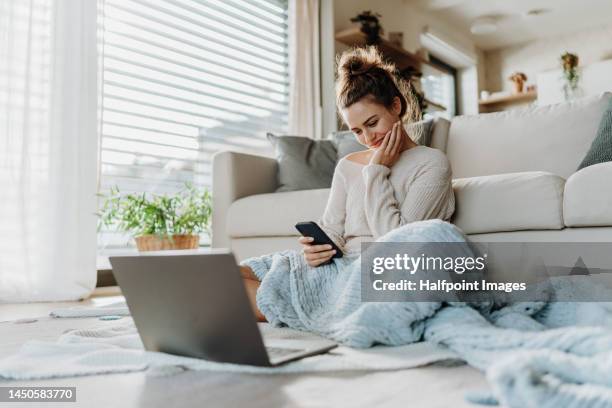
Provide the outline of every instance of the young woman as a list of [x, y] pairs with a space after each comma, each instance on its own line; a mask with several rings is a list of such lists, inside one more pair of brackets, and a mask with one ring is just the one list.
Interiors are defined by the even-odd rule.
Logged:
[[[323, 215], [317, 222], [345, 254], [345, 258], [352, 259], [359, 256], [361, 242], [375, 240], [388, 232], [411, 222], [435, 218], [447, 220], [452, 216], [455, 204], [451, 181], [452, 176], [449, 162], [442, 151], [415, 144], [402, 123], [418, 118], [420, 113], [408, 86], [397, 74], [394, 66], [384, 62], [375, 47], [353, 49], [343, 53], [338, 61], [336, 90], [338, 111], [346, 125], [353, 131], [358, 141], [369, 149], [348, 155], [340, 160], [335, 169], [329, 198]], [[312, 245], [311, 237], [299, 237], [302, 248], [304, 266], [278, 261], [278, 257], [287, 256], [287, 251], [247, 259], [241, 262], [241, 271], [254, 310], [259, 320], [265, 321], [266, 317], [257, 307], [256, 295], [261, 281], [271, 267], [316, 267], [330, 260], [334, 253], [329, 245]], [[346, 259], [339, 263], [333, 258], [335, 266], [342, 267], [346, 265]]]

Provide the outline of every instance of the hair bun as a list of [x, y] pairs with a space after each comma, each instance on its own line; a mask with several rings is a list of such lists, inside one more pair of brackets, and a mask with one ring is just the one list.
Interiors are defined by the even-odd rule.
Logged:
[[386, 71], [391, 74], [393, 72], [393, 68], [387, 63], [383, 59], [380, 53], [375, 46], [367, 46], [369, 47], [357, 48], [348, 53], [344, 53], [338, 62], [338, 78], [346, 78], [355, 77], [369, 73], [376, 69]]
[[352, 48], [343, 52], [336, 60], [337, 77], [335, 86], [336, 94], [336, 104], [339, 110], [350, 106], [366, 96], [371, 96], [379, 104], [389, 108], [395, 103], [395, 98], [399, 97], [401, 106], [399, 117], [405, 119], [407, 113], [412, 121], [416, 121], [420, 116], [420, 110], [410, 84], [401, 76], [393, 63], [384, 60], [382, 53], [374, 46]]
[[365, 61], [356, 57], [355, 59], [348, 61], [348, 73], [352, 76], [356, 76], [365, 74], [371, 71], [375, 66], [375, 65], [365, 63]]

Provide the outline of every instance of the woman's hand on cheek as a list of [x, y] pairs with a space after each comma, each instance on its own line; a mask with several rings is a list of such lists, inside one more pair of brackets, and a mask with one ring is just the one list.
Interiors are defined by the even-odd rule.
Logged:
[[400, 149], [402, 145], [402, 137], [404, 137], [403, 128], [400, 120], [393, 125], [392, 129], [388, 132], [380, 146], [376, 148], [370, 160], [369, 164], [378, 164], [386, 166], [390, 168], [396, 163], [399, 158], [400, 153]]

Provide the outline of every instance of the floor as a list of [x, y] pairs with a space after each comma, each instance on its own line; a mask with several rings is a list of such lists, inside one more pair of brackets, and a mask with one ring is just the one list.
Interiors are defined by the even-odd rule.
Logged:
[[[344, 372], [317, 374], [265, 375], [201, 372], [186, 372], [167, 377], [157, 377], [141, 373], [120, 374], [26, 382], [3, 382], [1, 386], [77, 386], [77, 403], [65, 403], [70, 407], [189, 407], [193, 406], [206, 407], [346, 407], [416, 407], [420, 408], [475, 407], [464, 400], [464, 391], [486, 389], [486, 381], [483, 375], [473, 368], [464, 365], [453, 367], [434, 366], [388, 372]], [[101, 322], [97, 319], [55, 319], [51, 328], [43, 336], [36, 331], [35, 323], [15, 323], [14, 319], [28, 319], [47, 315], [50, 310], [77, 304], [73, 303], [47, 303], [10, 305], [0, 305], [0, 358], [16, 350], [25, 341], [32, 338], [52, 340], [69, 328], [92, 326], [100, 326]], [[94, 304], [101, 305], [117, 301], [120, 294], [117, 288], [97, 289], [94, 296], [78, 305]], [[35, 404], [20, 403], [20, 407], [39, 406]]]

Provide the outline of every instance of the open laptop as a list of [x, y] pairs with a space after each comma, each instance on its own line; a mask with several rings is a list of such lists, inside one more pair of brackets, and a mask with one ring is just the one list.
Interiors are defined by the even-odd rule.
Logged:
[[206, 253], [187, 251], [165, 251], [128, 256], [110, 256], [113, 273], [124, 295], [139, 334], [146, 349], [221, 362], [262, 366], [274, 366], [305, 357], [326, 352], [337, 346], [333, 342], [312, 334], [286, 329], [274, 329], [264, 324], [260, 326], [269, 328], [262, 334], [249, 301], [238, 266], [232, 253], [226, 250], [211, 250]]

